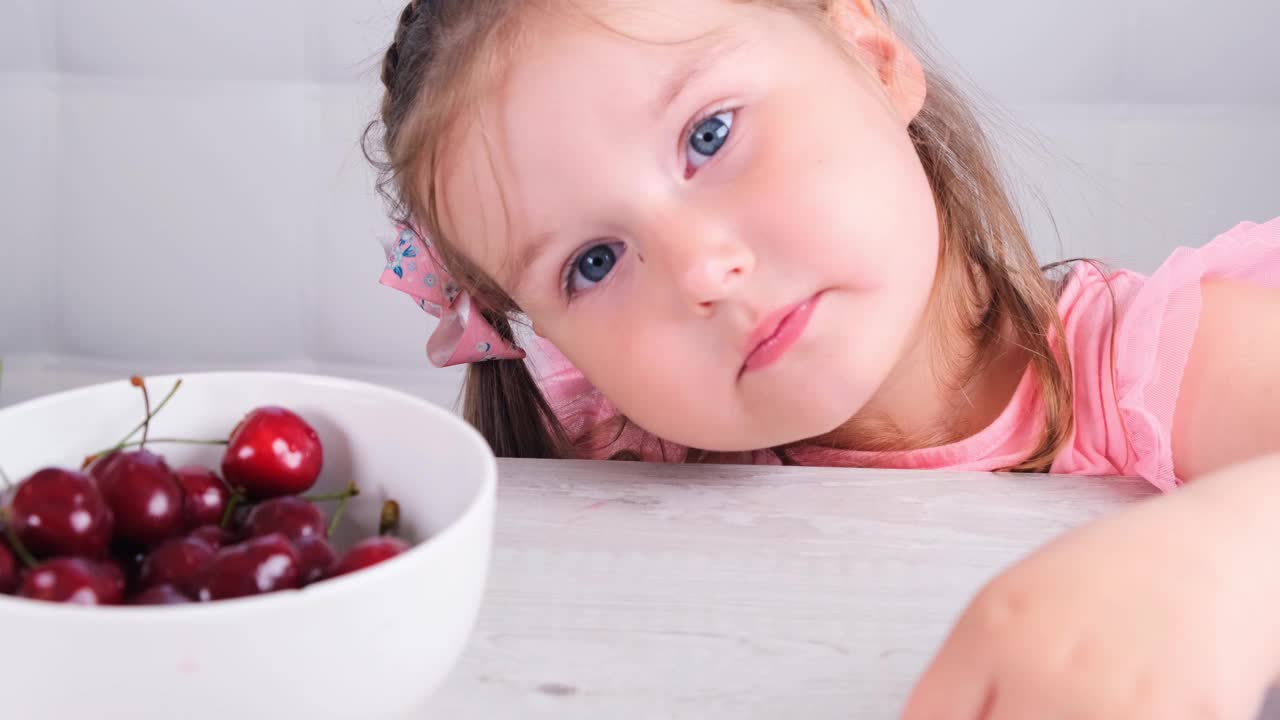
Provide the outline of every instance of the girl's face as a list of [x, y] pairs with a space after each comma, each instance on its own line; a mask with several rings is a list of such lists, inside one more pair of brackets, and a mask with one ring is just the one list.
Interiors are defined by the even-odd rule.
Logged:
[[918, 62], [881, 28], [866, 0], [838, 0], [834, 23], [850, 46], [868, 51], [856, 62], [812, 21], [757, 5], [720, 0], [649, 0], [601, 8], [592, 20], [568, 14], [535, 18], [504, 82], [469, 125], [461, 126], [441, 171], [444, 228], [451, 238], [504, 288], [533, 322], [625, 415], [648, 431], [678, 443], [719, 452], [771, 447], [828, 433], [861, 411], [916, 350], [939, 256], [938, 221], [930, 187], [906, 130], [926, 92]]

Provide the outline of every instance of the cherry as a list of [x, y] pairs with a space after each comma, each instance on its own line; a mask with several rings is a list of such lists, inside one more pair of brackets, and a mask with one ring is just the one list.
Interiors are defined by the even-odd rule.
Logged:
[[33, 599], [84, 605], [108, 605], [121, 603], [124, 592], [124, 577], [119, 568], [111, 563], [93, 561], [81, 558], [63, 557], [47, 561], [29, 570], [24, 577], [18, 592], [19, 596]]
[[189, 533], [188, 537], [195, 538], [203, 541], [216, 550], [222, 547], [236, 543], [237, 538], [232, 532], [217, 525], [213, 524], [200, 527]]
[[218, 475], [209, 469], [198, 466], [185, 466], [175, 471], [175, 476], [184, 493], [184, 528], [193, 529], [206, 525], [218, 525], [231, 497], [230, 490]]
[[313, 486], [322, 468], [323, 454], [318, 435], [300, 416], [286, 409], [273, 405], [252, 410], [233, 431], [222, 460], [222, 473], [229, 485], [255, 499], [303, 493]]
[[92, 462], [87, 464], [84, 469], [96, 483], [112, 464], [120, 459], [121, 453], [119, 450], [113, 450], [93, 456]]
[[326, 520], [323, 514], [313, 503], [298, 497], [286, 496], [265, 501], [253, 507], [247, 515], [244, 526], [245, 534], [249, 537], [255, 537], [277, 532], [294, 541], [307, 537], [327, 538]]
[[195, 602], [173, 585], [165, 584], [159, 584], [151, 587], [132, 597], [129, 602], [134, 605], [166, 605], [187, 604]]
[[116, 539], [135, 546], [148, 547], [177, 534], [183, 526], [183, 499], [182, 488], [162, 457], [146, 450], [137, 450], [112, 453], [97, 463], [90, 470], [103, 496], [111, 507], [115, 522]]
[[3, 541], [0, 541], [0, 594], [12, 594], [18, 585], [18, 570], [17, 561], [14, 555]]
[[42, 557], [62, 555], [86, 557], [96, 559], [105, 557], [112, 534], [113, 518], [111, 510], [92, 480], [86, 475], [77, 471], [55, 468], [49, 468], [39, 471], [19, 484], [11, 502], [12, 527], [22, 545], [34, 555]]
[[215, 548], [204, 541], [193, 537], [169, 539], [154, 548], [147, 556], [142, 565], [139, 580], [140, 587], [147, 589], [161, 585], [172, 585], [184, 590], [193, 590], [197, 582], [212, 562], [216, 552]]
[[300, 562], [298, 552], [283, 535], [277, 533], [251, 539], [242, 543], [223, 548], [218, 552], [208, 570], [198, 584], [196, 598], [204, 602], [259, 594], [288, 589], [297, 589], [300, 585]]
[[390, 536], [377, 536], [367, 538], [356, 543], [340, 558], [330, 571], [328, 577], [335, 577], [367, 568], [404, 552], [409, 549], [409, 545], [398, 538]]
[[318, 536], [308, 536], [294, 541], [300, 560], [301, 584], [305, 586], [324, 578], [336, 562], [336, 554], [329, 542], [325, 538]]

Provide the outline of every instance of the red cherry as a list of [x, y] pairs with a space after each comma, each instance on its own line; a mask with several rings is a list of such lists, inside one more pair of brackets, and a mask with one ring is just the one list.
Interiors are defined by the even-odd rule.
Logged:
[[198, 466], [185, 466], [175, 471], [175, 476], [183, 491], [184, 499], [183, 524], [186, 529], [192, 529], [207, 525], [215, 525], [219, 523], [230, 499], [230, 490], [218, 475], [209, 469]]
[[90, 561], [82, 558], [62, 557], [47, 561], [29, 570], [24, 576], [18, 595], [25, 598], [85, 605], [108, 605], [120, 603], [123, 597], [125, 584], [123, 575], [118, 567], [111, 563]]
[[300, 587], [299, 559], [298, 552], [282, 534], [270, 534], [221, 549], [198, 585], [196, 596], [199, 601], [221, 600]]
[[112, 536], [113, 518], [109, 507], [91, 479], [81, 472], [49, 467], [38, 472], [19, 484], [11, 502], [12, 526], [23, 546], [37, 557], [61, 556], [79, 556], [97, 559], [105, 557]]
[[317, 433], [295, 413], [280, 407], [269, 406], [252, 410], [233, 431], [222, 461], [222, 473], [229, 485], [256, 499], [303, 493], [314, 485], [320, 473], [323, 462], [322, 448]]
[[172, 585], [166, 584], [161, 584], [149, 588], [130, 598], [129, 603], [135, 605], [166, 605], [187, 604], [194, 603], [192, 599]]
[[110, 465], [118, 460], [121, 454], [119, 450], [114, 450], [107, 453], [91, 456], [85, 460], [87, 464], [83, 469], [96, 482], [108, 468]]
[[222, 547], [236, 543], [237, 538], [232, 532], [217, 525], [206, 525], [193, 530], [188, 537], [200, 539], [208, 544], [216, 550]]
[[408, 550], [410, 545], [398, 538], [390, 536], [380, 536], [367, 538], [358, 542], [350, 548], [332, 568], [328, 577], [335, 577], [366, 568], [391, 558]]
[[253, 507], [246, 518], [244, 526], [245, 536], [255, 537], [277, 532], [294, 541], [307, 537], [327, 538], [326, 520], [323, 513], [311, 502], [297, 497], [287, 496], [265, 501]]
[[12, 594], [18, 585], [18, 570], [16, 558], [4, 542], [0, 540], [0, 594]]
[[305, 586], [324, 578], [336, 562], [336, 554], [329, 542], [321, 536], [308, 536], [294, 542], [295, 547], [298, 551], [300, 559], [301, 584]]
[[151, 546], [181, 532], [183, 521], [183, 490], [162, 457], [145, 450], [112, 453], [101, 461], [101, 470], [96, 464], [90, 471], [113, 513], [116, 539], [125, 543], [142, 547]]
[[160, 544], [149, 553], [142, 564], [139, 581], [140, 587], [146, 589], [161, 585], [172, 585], [180, 589], [194, 592], [196, 583], [211, 564], [216, 553], [215, 548], [202, 540], [190, 537], [173, 538]]

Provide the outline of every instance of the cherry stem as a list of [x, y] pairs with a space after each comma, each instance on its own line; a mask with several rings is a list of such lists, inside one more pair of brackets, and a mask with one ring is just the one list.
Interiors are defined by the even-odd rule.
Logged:
[[[223, 439], [199, 439], [177, 438], [152, 438], [147, 442], [157, 443], [193, 444], [198, 445], [225, 445], [229, 444], [229, 440]], [[119, 449], [135, 446], [141, 446], [141, 441], [134, 441], [121, 445]]]
[[353, 482], [349, 482], [347, 493], [341, 498], [337, 507], [334, 512], [327, 529], [327, 534], [331, 536], [335, 531], [350, 499], [359, 493], [357, 486]]
[[148, 390], [145, 381], [139, 376], [132, 376], [131, 383], [135, 386], [140, 388], [142, 392], [144, 400], [144, 407], [143, 434], [141, 442], [139, 444], [139, 449], [143, 449], [148, 438], [149, 430], [149, 423], [153, 414], [151, 407]]
[[10, 514], [6, 508], [0, 508], [0, 519], [5, 526], [5, 534], [8, 539], [11, 546], [22, 562], [28, 568], [35, 567], [38, 563], [37, 561], [26, 548], [18, 536], [12, 524]]
[[238, 492], [233, 492], [229, 500], [222, 516], [219, 522], [219, 527], [223, 529], [227, 528], [233, 515], [234, 510], [246, 497]]
[[13, 483], [5, 471], [0, 466], [0, 482], [3, 482], [4, 486], [3, 490], [7, 490], [13, 487]]
[[113, 449], [121, 449], [128, 443], [139, 430], [144, 430], [148, 421], [157, 414], [158, 414], [174, 395], [181, 385], [183, 380], [178, 379], [168, 393], [154, 409], [155, 410], [149, 412], [147, 417], [134, 428], [121, 440], [115, 445]]
[[386, 500], [383, 505], [380, 517], [378, 536], [385, 536], [395, 533], [398, 529], [400, 518], [400, 509], [398, 503], [394, 500]]
[[[152, 438], [146, 441], [153, 444], [160, 443], [204, 445], [228, 445], [230, 440], [205, 440], [178, 438]], [[114, 447], [86, 456], [82, 464], [82, 469], [86, 468], [99, 458], [110, 453], [127, 448], [136, 446], [141, 447], [141, 442], [135, 441], [120, 444]]]
[[353, 483], [349, 483], [348, 487], [343, 491], [338, 493], [317, 495], [305, 495], [300, 497], [300, 499], [312, 502], [339, 501], [343, 501], [355, 496], [359, 495], [359, 488]]

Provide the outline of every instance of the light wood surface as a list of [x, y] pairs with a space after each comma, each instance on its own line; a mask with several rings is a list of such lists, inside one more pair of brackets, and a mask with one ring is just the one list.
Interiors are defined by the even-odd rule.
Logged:
[[433, 701], [433, 717], [482, 718], [895, 718], [915, 680], [972, 594], [1005, 566], [1062, 532], [1155, 492], [1139, 480], [963, 473], [501, 460], [495, 555], [488, 593], [469, 651]]

